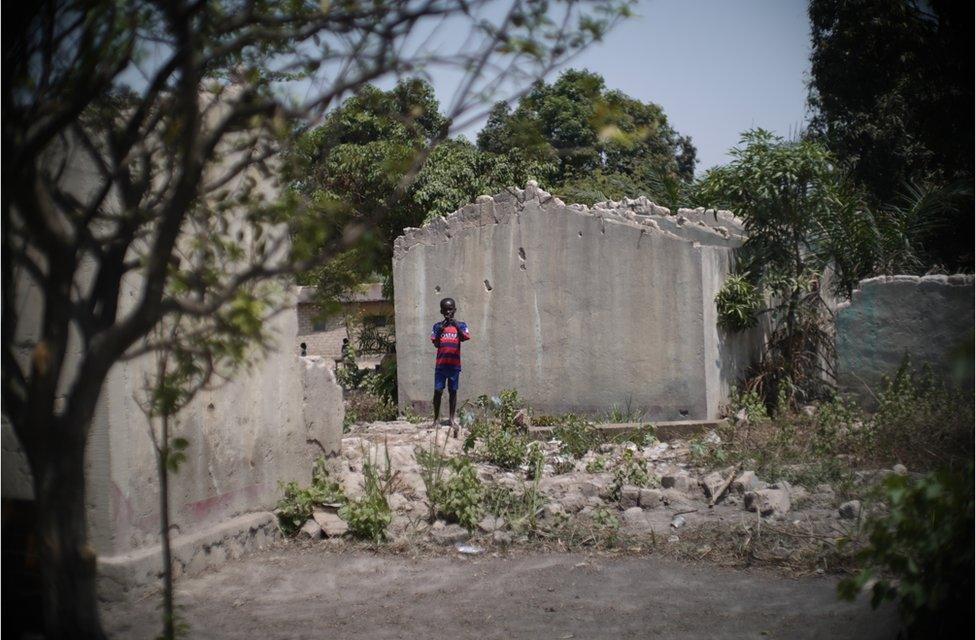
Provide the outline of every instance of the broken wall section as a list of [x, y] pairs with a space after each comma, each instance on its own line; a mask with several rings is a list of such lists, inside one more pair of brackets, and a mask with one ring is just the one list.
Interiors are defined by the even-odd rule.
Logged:
[[530, 182], [526, 188], [483, 197], [448, 217], [437, 219], [421, 229], [407, 229], [393, 251], [400, 407], [426, 412], [430, 405], [434, 351], [429, 339], [432, 324], [440, 319], [439, 300], [450, 295], [458, 302], [458, 319], [468, 323], [473, 339], [462, 346], [461, 399], [515, 388], [538, 411], [601, 413], [613, 405], [644, 410], [651, 419], [702, 419], [715, 418], [732, 382], [757, 354], [751, 334], [726, 335], [715, 326], [714, 296], [733, 264], [733, 251], [743, 243], [736, 218], [724, 212], [719, 216], [725, 225], [710, 225], [705, 211], [687, 211], [700, 219], [677, 216], [643, 198], [585, 206], [567, 205]]
[[894, 375], [907, 356], [913, 368], [931, 367], [938, 374], [955, 380], [958, 364], [969, 370], [966, 380], [956, 380], [969, 389], [973, 386], [972, 369], [974, 326], [974, 276], [961, 274], [916, 276], [900, 275], [867, 279], [860, 282], [850, 301], [840, 304], [836, 313], [836, 346], [838, 362], [838, 388], [869, 407], [875, 405], [875, 394], [882, 388], [884, 377]]

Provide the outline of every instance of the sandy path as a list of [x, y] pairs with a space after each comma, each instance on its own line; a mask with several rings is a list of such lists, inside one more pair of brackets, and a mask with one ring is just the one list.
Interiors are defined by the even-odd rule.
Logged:
[[[576, 554], [519, 554], [506, 557], [454, 557], [412, 558], [291, 547], [264, 552], [230, 563], [217, 572], [180, 582], [177, 595], [191, 638], [257, 638], [263, 640], [303, 638], [448, 638], [452, 639], [621, 638], [894, 638], [896, 620], [891, 609], [873, 613], [867, 605], [838, 602], [832, 579], [791, 580], [760, 572], [742, 572], [706, 566], [692, 566], [649, 557], [617, 557]], [[152, 597], [131, 603], [114, 603], [104, 608], [106, 626], [115, 638], [150, 638], [159, 632], [157, 598]]]

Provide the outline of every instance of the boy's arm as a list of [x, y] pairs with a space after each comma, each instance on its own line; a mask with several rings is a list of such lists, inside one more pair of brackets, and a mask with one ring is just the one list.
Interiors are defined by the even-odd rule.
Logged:
[[439, 345], [441, 334], [443, 328], [442, 323], [438, 322], [433, 325], [432, 330], [430, 337], [432, 342], [435, 347], [439, 347]]
[[470, 333], [467, 326], [464, 322], [457, 323], [460, 341], [466, 341], [470, 339]]

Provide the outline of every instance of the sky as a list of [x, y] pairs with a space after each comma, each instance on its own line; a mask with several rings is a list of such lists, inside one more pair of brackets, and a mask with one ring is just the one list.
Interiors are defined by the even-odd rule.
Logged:
[[727, 161], [727, 150], [737, 143], [741, 132], [752, 127], [762, 127], [788, 137], [804, 127], [810, 50], [809, 23], [804, 0], [640, 0], [636, 17], [622, 23], [601, 43], [588, 50], [571, 64], [602, 74], [608, 86], [645, 101], [660, 103], [676, 131], [691, 136], [698, 150], [698, 172]]
[[[805, 105], [809, 66], [810, 40], [805, 0], [639, 0], [637, 16], [623, 22], [600, 43], [583, 52], [569, 66], [601, 73], [609, 89], [618, 89], [638, 99], [661, 104], [673, 127], [681, 134], [691, 136], [698, 152], [697, 174], [728, 160], [727, 151], [736, 144], [742, 131], [759, 126], [788, 137], [803, 128], [807, 115]], [[449, 93], [435, 75], [433, 81], [442, 105], [450, 99]], [[473, 127], [463, 132], [472, 140], [480, 127]]]

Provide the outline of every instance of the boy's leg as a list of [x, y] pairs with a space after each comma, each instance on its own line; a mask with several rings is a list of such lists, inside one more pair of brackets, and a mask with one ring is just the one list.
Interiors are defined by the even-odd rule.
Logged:
[[434, 412], [433, 423], [436, 428], [439, 416], [441, 399], [443, 391], [442, 389], [435, 389], [433, 397], [433, 406]]
[[449, 408], [450, 412], [449, 416], [450, 424], [453, 428], [455, 425], [455, 417], [457, 397], [457, 389], [451, 388], [453, 389], [449, 389]]
[[449, 395], [449, 424], [455, 438], [458, 438], [458, 426], [455, 421], [456, 408], [459, 377], [460, 372], [455, 372], [449, 379], [448, 385]]
[[434, 390], [433, 403], [434, 413], [433, 424], [436, 429], [439, 417], [441, 399], [446, 382], [447, 382], [446, 377], [443, 372], [435, 368], [434, 379]]

